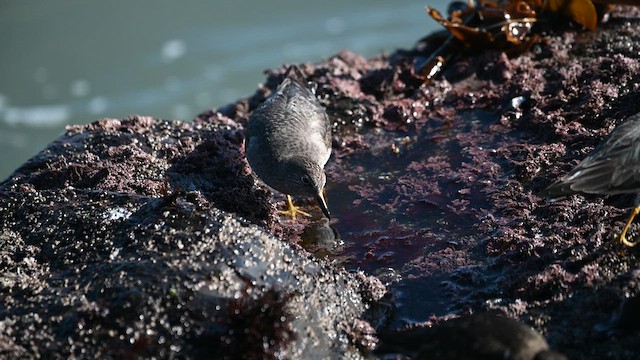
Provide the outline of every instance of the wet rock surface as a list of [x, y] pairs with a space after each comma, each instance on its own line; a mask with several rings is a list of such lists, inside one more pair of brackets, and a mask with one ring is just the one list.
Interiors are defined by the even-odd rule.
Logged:
[[[0, 354], [4, 357], [115, 358], [137, 357], [246, 358], [312, 358], [357, 357], [375, 344], [375, 333], [363, 316], [368, 304], [380, 299], [386, 293], [383, 285], [361, 273], [352, 274], [317, 260], [304, 251], [268, 234], [253, 222], [267, 227], [272, 218], [268, 193], [255, 187], [241, 154], [238, 128], [232, 122], [202, 125], [135, 117], [123, 120], [103, 120], [87, 126], [69, 128], [65, 135], [14, 173], [0, 189], [1, 292], [2, 306]], [[352, 328], [371, 329], [355, 333]]]
[[[595, 33], [570, 29], [549, 33], [525, 55], [511, 59], [498, 52], [483, 53], [451, 64], [442, 78], [426, 85], [414, 72], [414, 65], [427, 56], [420, 47], [368, 60], [346, 51], [319, 64], [306, 64], [305, 72], [318, 86], [318, 94], [334, 123], [334, 154], [327, 166], [330, 208], [336, 219], [331, 224], [344, 243], [334, 258], [348, 268], [365, 270], [387, 283], [396, 300], [397, 309], [390, 328], [416, 322], [428, 325], [450, 317], [491, 310], [521, 321], [541, 332], [553, 348], [572, 358], [634, 358], [639, 350], [638, 331], [600, 331], [611, 319], [626, 299], [639, 293], [638, 249], [623, 248], [615, 241], [634, 203], [634, 194], [612, 196], [576, 195], [552, 203], [541, 194], [543, 189], [572, 168], [626, 118], [640, 111], [640, 35], [640, 13], [636, 9], [621, 7]], [[264, 87], [251, 97], [218, 110], [222, 114], [243, 124], [254, 107], [280, 82], [285, 66], [269, 74]], [[293, 224], [282, 220], [282, 233], [293, 241], [304, 235], [304, 220]], [[632, 236], [638, 236], [638, 224], [632, 225]], [[205, 122], [214, 112], [200, 115]]]
[[[328, 223], [317, 218], [292, 221], [277, 216], [276, 206], [283, 206], [283, 197], [256, 183], [242, 156], [243, 126], [254, 109], [280, 82], [286, 66], [269, 73], [264, 86], [251, 97], [201, 115], [191, 123], [167, 122], [144, 118], [100, 121], [85, 127], [75, 127], [3, 182], [0, 194], [2, 213], [2, 340], [4, 354], [18, 354], [157, 355], [184, 354], [203, 357], [216, 350], [231, 356], [244, 351], [270, 356], [357, 356], [376, 346], [375, 329], [403, 330], [406, 323], [439, 324], [450, 318], [489, 310], [516, 319], [542, 333], [551, 347], [571, 358], [635, 358], [640, 350], [638, 328], [624, 317], [636, 318], [640, 278], [638, 248], [624, 249], [615, 240], [634, 202], [634, 195], [574, 196], [552, 203], [540, 195], [543, 189], [580, 162], [619, 122], [640, 111], [640, 12], [621, 6], [595, 33], [573, 30], [549, 34], [528, 53], [514, 59], [490, 51], [452, 64], [442, 78], [428, 85], [413, 71], [414, 63], [427, 55], [419, 47], [368, 60], [346, 51], [322, 62], [301, 67], [318, 86], [317, 94], [334, 123], [333, 155], [327, 166], [329, 207], [335, 219]], [[391, 321], [385, 321], [391, 298], [378, 302], [385, 292], [380, 280], [386, 284], [397, 308]], [[416, 357], [420, 350], [410, 346], [393, 351]], [[296, 201], [320, 216], [311, 198]], [[298, 245], [305, 246], [326, 261], [307, 254]], [[632, 225], [631, 236], [640, 236], [637, 224]], [[340, 267], [365, 273], [349, 274]]]

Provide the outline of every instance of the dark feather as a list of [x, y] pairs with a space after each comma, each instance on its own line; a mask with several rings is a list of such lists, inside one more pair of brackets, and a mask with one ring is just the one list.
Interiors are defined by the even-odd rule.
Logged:
[[545, 195], [551, 197], [559, 197], [577, 193], [604, 194], [640, 193], [640, 113], [630, 117], [623, 123], [615, 128], [604, 143], [602, 143], [570, 172], [545, 189]]

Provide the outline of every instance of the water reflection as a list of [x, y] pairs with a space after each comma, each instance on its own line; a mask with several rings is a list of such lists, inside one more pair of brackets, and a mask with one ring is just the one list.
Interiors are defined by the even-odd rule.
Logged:
[[344, 242], [341, 238], [339, 233], [336, 227], [332, 225], [330, 220], [323, 217], [307, 225], [301, 235], [301, 246], [313, 253], [317, 256], [323, 258], [329, 257], [336, 258], [334, 257], [344, 251]]

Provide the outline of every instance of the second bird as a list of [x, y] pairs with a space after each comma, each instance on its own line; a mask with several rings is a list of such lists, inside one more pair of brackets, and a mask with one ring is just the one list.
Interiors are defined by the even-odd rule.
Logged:
[[619, 237], [620, 242], [626, 246], [632, 247], [640, 243], [640, 241], [630, 241], [625, 237], [634, 219], [640, 212], [640, 113], [630, 117], [614, 129], [606, 141], [601, 144], [572, 170], [547, 188], [544, 193], [549, 197], [556, 198], [577, 193], [600, 194], [605, 194], [609, 195], [634, 193], [638, 194], [636, 204]]
[[294, 65], [287, 70], [283, 81], [277, 88], [253, 113], [248, 122], [246, 136], [246, 157], [254, 173], [268, 185], [274, 189], [287, 195], [288, 210], [284, 212], [295, 218], [297, 213], [310, 216], [293, 205], [290, 196], [313, 196], [328, 219], [330, 214], [323, 196], [323, 190], [326, 183], [324, 168], [331, 154], [331, 126], [326, 112], [306, 83], [299, 69]]

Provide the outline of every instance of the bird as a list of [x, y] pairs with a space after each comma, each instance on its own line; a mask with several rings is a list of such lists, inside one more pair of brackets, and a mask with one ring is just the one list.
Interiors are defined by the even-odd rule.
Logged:
[[466, 315], [429, 325], [425, 324], [414, 324], [403, 329], [389, 330], [383, 330], [379, 332], [380, 343], [374, 352], [385, 359], [393, 355], [397, 358], [406, 358], [397, 355], [406, 355], [413, 359], [488, 359], [567, 360], [566, 356], [551, 349], [543, 336], [529, 326], [516, 320], [494, 313], [487, 312]]
[[326, 183], [324, 168], [331, 155], [331, 125], [325, 109], [319, 102], [298, 66], [292, 64], [284, 74], [284, 79], [270, 96], [254, 110], [248, 121], [245, 140], [246, 158], [254, 174], [270, 187], [287, 195], [288, 210], [280, 212], [295, 219], [297, 214], [311, 216], [294, 205], [291, 196], [309, 196], [315, 198], [325, 216], [330, 219], [330, 213], [323, 193]]
[[[628, 118], [611, 132], [607, 139], [600, 144], [572, 170], [546, 188], [544, 192], [548, 197], [557, 198], [578, 193], [610, 195], [633, 193], [639, 194], [640, 190], [640, 112]], [[640, 212], [640, 197], [637, 197], [635, 205], [619, 237], [619, 241], [625, 246], [630, 247], [637, 245], [639, 241], [631, 241], [627, 239], [626, 235], [634, 219]]]

